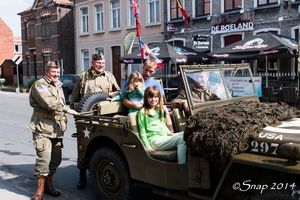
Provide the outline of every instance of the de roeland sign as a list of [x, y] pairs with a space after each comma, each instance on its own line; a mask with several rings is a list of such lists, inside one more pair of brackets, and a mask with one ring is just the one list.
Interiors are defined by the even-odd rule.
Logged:
[[246, 20], [238, 20], [234, 22], [223, 22], [219, 24], [216, 24], [211, 27], [211, 35], [218, 34], [233, 32], [240, 32], [254, 30], [254, 24], [252, 21]]

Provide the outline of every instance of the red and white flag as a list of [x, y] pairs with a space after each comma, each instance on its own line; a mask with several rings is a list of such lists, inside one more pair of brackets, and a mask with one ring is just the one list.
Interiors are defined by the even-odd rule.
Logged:
[[141, 37], [141, 29], [139, 19], [139, 12], [137, 4], [137, 0], [132, 0], [132, 2], [133, 10], [136, 22], [136, 24], [137, 34], [136, 32], [137, 37]]

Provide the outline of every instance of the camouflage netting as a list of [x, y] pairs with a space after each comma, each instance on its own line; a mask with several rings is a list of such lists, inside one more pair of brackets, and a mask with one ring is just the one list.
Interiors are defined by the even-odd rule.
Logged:
[[222, 165], [226, 163], [230, 160], [232, 156], [242, 152], [248, 148], [248, 140], [257, 136], [262, 129], [267, 126], [282, 121], [291, 119], [295, 117], [300, 117], [300, 110], [283, 103], [244, 102], [236, 102], [219, 107], [213, 107], [205, 109], [188, 118], [187, 125], [184, 135], [184, 139], [186, 142], [188, 147], [195, 153], [203, 156], [207, 159], [218, 165]]

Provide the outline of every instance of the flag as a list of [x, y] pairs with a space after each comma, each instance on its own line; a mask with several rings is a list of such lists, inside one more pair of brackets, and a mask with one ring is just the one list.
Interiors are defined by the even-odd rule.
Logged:
[[133, 10], [136, 22], [136, 26], [137, 32], [136, 34], [138, 38], [139, 37], [141, 36], [141, 32], [140, 23], [138, 17], [139, 19], [139, 13], [137, 4], [137, 0], [132, 0], [132, 2]]
[[140, 41], [140, 47], [141, 55], [141, 59], [149, 59], [150, 58], [149, 55], [150, 50], [145, 43], [141, 40]]
[[180, 10], [185, 20], [186, 25], [189, 27], [190, 27], [190, 18], [187, 14], [180, 1], [181, 0], [176, 0], [179, 8], [180, 8]]
[[149, 47], [141, 40], [140, 41], [140, 45], [141, 55], [141, 59], [153, 59], [157, 64], [157, 68], [162, 68], [163, 66], [162, 61], [156, 57]]

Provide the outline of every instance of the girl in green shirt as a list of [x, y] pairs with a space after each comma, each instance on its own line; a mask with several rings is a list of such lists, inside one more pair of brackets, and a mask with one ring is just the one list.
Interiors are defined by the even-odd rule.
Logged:
[[140, 135], [142, 141], [145, 146], [151, 154], [155, 154], [156, 150], [165, 150], [172, 149], [177, 147], [177, 158], [179, 164], [184, 164], [186, 161], [186, 144], [183, 138], [183, 132], [173, 133], [174, 132], [171, 119], [168, 111], [166, 106], [163, 104], [163, 100], [160, 94], [159, 89], [155, 86], [150, 86], [146, 88], [144, 95], [144, 105], [142, 109], [138, 113], [138, 120]]

